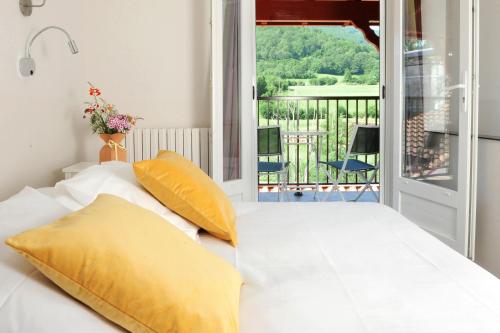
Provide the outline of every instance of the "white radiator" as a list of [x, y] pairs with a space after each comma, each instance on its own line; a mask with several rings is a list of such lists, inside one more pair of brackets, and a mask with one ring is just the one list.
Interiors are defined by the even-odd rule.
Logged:
[[128, 159], [130, 163], [155, 158], [159, 150], [167, 150], [174, 151], [190, 160], [208, 174], [211, 175], [210, 164], [211, 149], [210, 140], [210, 129], [206, 128], [162, 129], [135, 129], [126, 136], [125, 143], [128, 152]]

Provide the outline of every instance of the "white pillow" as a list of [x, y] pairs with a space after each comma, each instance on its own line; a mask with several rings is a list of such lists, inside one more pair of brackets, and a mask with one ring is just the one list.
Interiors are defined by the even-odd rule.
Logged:
[[115, 195], [146, 209], [153, 211], [181, 230], [194, 240], [199, 241], [198, 232], [199, 228], [173, 212], [159, 202], [147, 192], [136, 182], [131, 163], [115, 163], [93, 166], [83, 171], [74, 177], [70, 179], [62, 181], [56, 184], [56, 189], [64, 189], [77, 201], [84, 206], [86, 206], [95, 200], [99, 194], [104, 193]]
[[62, 332], [73, 332], [77, 333], [92, 332], [121, 332], [123, 331], [98, 315], [90, 309], [67, 295], [53, 284], [23, 258], [5, 245], [4, 241], [8, 238], [26, 230], [48, 224], [68, 214], [70, 210], [63, 206], [54, 199], [40, 193], [36, 190], [27, 187], [16, 195], [5, 201], [0, 203], [0, 332], [37, 332], [41, 333]]
[[50, 197], [56, 200], [56, 201], [72, 211], [76, 211], [85, 207], [77, 201], [62, 187], [57, 188], [53, 187], [45, 187], [36, 189], [41, 193]]

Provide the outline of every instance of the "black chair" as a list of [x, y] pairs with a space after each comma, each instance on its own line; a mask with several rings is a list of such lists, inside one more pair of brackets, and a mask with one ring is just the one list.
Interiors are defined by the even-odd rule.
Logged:
[[[373, 165], [351, 157], [361, 155], [367, 156], [379, 154], [380, 150], [380, 131], [379, 126], [360, 125], [356, 125], [354, 129], [352, 139], [345, 157], [343, 161], [322, 161], [318, 162], [325, 165], [325, 173], [332, 184], [332, 191], [325, 197], [325, 202], [334, 191], [338, 190], [343, 201], [346, 201], [341, 191], [339, 189], [339, 183], [341, 178], [344, 174], [355, 173], [365, 184], [354, 200], [357, 201], [363, 194], [366, 190], [370, 190], [379, 202], [379, 197], [372, 187], [372, 183], [379, 169], [379, 164]], [[338, 175], [336, 180], [329, 171], [328, 166], [338, 170]], [[364, 177], [368, 172], [372, 172], [371, 177]]]
[[263, 174], [277, 174], [278, 178], [278, 197], [281, 202], [281, 193], [287, 193], [288, 170], [289, 162], [285, 162], [284, 159], [281, 130], [280, 126], [267, 126], [258, 128], [258, 157], [271, 157], [275, 156], [278, 157], [278, 162], [268, 162], [258, 161], [258, 171], [259, 175]]

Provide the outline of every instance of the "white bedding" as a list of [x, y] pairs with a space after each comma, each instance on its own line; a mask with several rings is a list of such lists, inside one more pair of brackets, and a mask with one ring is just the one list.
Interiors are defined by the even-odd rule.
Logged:
[[242, 290], [241, 301], [241, 332], [245, 333], [364, 332], [397, 333], [413, 332], [430, 333], [465, 332], [469, 333], [500, 332], [500, 282], [495, 277], [449, 248], [389, 208], [376, 204], [354, 203], [262, 203], [239, 205], [238, 210], [238, 231], [240, 243], [238, 250], [238, 265], [246, 283]]
[[12, 198], [0, 204], [0, 333], [38, 333], [73, 332], [77, 333], [94, 332], [104, 333], [123, 332], [120, 328], [100, 316], [79, 302], [68, 296], [45, 277], [25, 260], [4, 244], [4, 240], [25, 230], [45, 225], [69, 213], [71, 211], [51, 198], [31, 188], [26, 188]]
[[[500, 332], [500, 282], [493, 276], [447, 247], [390, 209], [376, 204], [350, 203], [260, 203], [262, 204], [237, 204], [239, 246], [236, 253], [230, 246], [207, 235], [201, 235], [200, 240], [204, 246], [237, 266], [246, 281], [242, 289], [240, 310], [241, 333], [345, 333], [366, 332], [395, 333]], [[6, 332], [70, 332], [67, 325], [71, 325], [71, 332], [121, 332], [117, 327], [99, 317], [55, 288], [38, 273], [29, 273], [24, 277], [23, 288], [9, 290], [8, 300], [0, 310], [0, 317], [9, 322]], [[9, 253], [6, 258], [10, 261], [23, 259]]]

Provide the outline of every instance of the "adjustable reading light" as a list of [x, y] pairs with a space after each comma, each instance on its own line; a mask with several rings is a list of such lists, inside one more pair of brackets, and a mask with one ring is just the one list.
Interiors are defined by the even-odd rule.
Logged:
[[34, 59], [31, 56], [31, 48], [35, 39], [41, 35], [44, 32], [51, 29], [59, 30], [65, 34], [68, 40], [68, 45], [72, 54], [77, 54], [79, 51], [75, 41], [71, 37], [67, 31], [57, 26], [49, 26], [44, 28], [34, 35], [28, 44], [26, 50], [26, 56], [19, 61], [19, 67], [21, 75], [26, 77], [33, 76], [35, 72], [36, 66]]
[[46, 4], [46, 0], [41, 0], [43, 1], [39, 4], [34, 5], [32, 2], [32, 0], [19, 0], [19, 5], [21, 12], [24, 16], [31, 16], [33, 7], [34, 8], [42, 7]]

